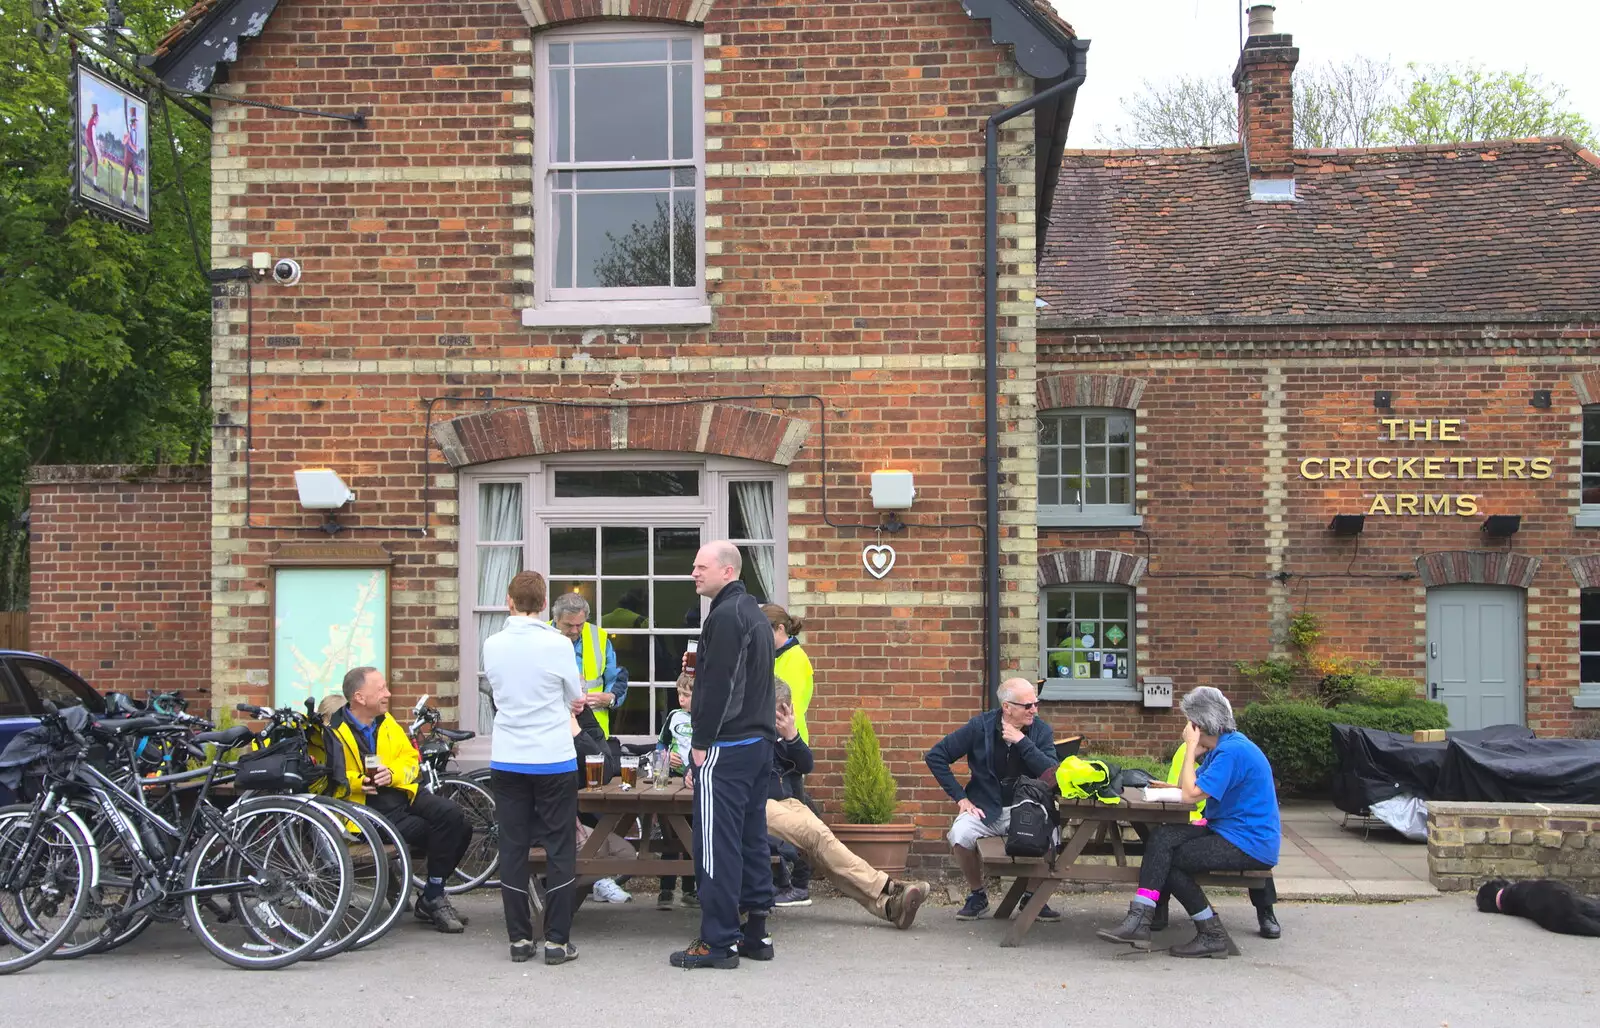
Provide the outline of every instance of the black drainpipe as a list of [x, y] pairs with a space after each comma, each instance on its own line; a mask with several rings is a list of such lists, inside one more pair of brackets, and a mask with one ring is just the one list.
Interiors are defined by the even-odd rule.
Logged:
[[[1062, 81], [1017, 104], [989, 116], [986, 125], [985, 204], [985, 482], [987, 531], [985, 535], [986, 659], [986, 706], [994, 706], [1000, 682], [999, 624], [1000, 608], [998, 406], [998, 322], [997, 299], [998, 258], [998, 127], [1048, 101], [1077, 89], [1085, 77], [1085, 46], [1074, 46], [1071, 74]], [[1048, 159], [1048, 155], [1036, 155], [1036, 159]]]

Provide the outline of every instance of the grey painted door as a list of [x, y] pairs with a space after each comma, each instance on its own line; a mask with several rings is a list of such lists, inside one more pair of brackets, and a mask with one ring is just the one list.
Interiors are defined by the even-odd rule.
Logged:
[[1452, 729], [1476, 729], [1498, 724], [1525, 724], [1523, 591], [1515, 588], [1467, 585], [1435, 587], [1427, 592], [1429, 696], [1446, 704]]

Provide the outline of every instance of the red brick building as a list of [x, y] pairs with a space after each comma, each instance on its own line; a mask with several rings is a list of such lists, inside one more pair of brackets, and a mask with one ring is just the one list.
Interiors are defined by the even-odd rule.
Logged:
[[[1138, 609], [1129, 647], [1134, 673], [1242, 691], [1236, 662], [1286, 655], [1290, 617], [1307, 609], [1323, 620], [1322, 654], [1377, 661], [1386, 674], [1412, 678], [1448, 705], [1458, 728], [1517, 721], [1556, 735], [1600, 699], [1600, 462], [1600, 367], [1592, 356], [1600, 298], [1600, 173], [1595, 156], [1562, 139], [1344, 151], [1294, 151], [1290, 75], [1298, 55], [1288, 35], [1251, 36], [1236, 71], [1245, 144], [1192, 150], [1070, 151], [1064, 156], [1041, 263], [1038, 395], [1040, 420], [1039, 547], [1047, 649], [1065, 639], [1073, 605]], [[1078, 699], [1071, 720], [1109, 748], [1137, 752], [1170, 745], [1174, 722], [1130, 702], [1132, 680], [1089, 681], [1053, 670], [1047, 696]]]

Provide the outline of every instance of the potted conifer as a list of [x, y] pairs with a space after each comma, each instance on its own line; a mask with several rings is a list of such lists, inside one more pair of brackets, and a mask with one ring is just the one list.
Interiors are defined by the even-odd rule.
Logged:
[[844, 768], [843, 823], [832, 826], [835, 836], [874, 868], [893, 876], [905, 873], [910, 845], [915, 836], [915, 825], [908, 822], [890, 823], [897, 808], [897, 784], [883, 759], [873, 725], [865, 710], [858, 710], [853, 714]]

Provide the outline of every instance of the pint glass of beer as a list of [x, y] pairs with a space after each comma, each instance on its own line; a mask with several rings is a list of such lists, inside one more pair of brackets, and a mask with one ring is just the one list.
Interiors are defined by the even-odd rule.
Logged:
[[587, 787], [591, 789], [597, 789], [603, 784], [604, 774], [604, 756], [597, 754], [587, 754], [585, 758], [585, 770]]
[[624, 787], [631, 789], [637, 785], [638, 769], [638, 758], [631, 756], [626, 756], [622, 759], [621, 768], [621, 780]]

